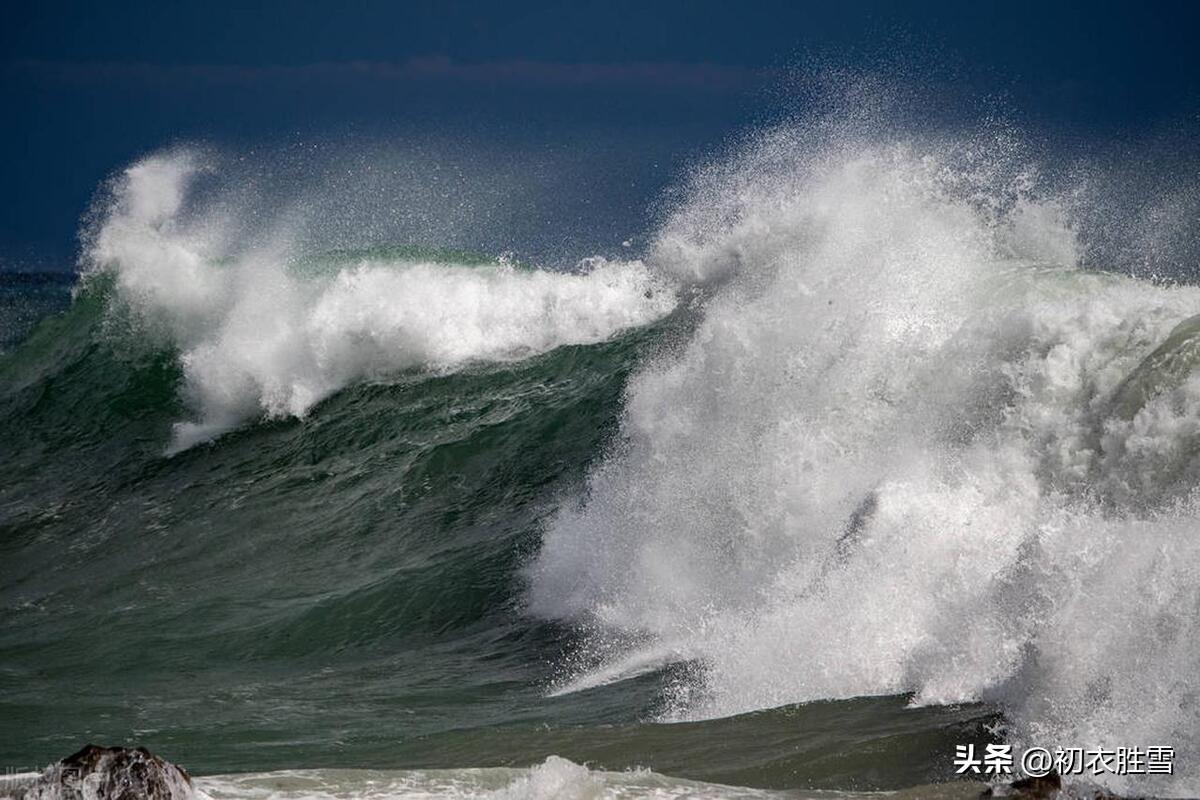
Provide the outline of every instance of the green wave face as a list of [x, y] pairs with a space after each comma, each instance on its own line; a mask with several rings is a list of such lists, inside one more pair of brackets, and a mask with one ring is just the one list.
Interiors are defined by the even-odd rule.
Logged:
[[[1200, 717], [1189, 702], [1200, 667], [1197, 408], [1198, 290], [1087, 272], [1059, 204], [1027, 195], [1028, 171], [1002, 180], [1011, 152], [1001, 141], [995, 165], [970, 141], [958, 161], [935, 145], [851, 143], [810, 154], [805, 132], [781, 126], [732, 163], [699, 175], [640, 260], [587, 262], [555, 272], [460, 252], [399, 248], [295, 253], [188, 207], [196, 157], [176, 153], [146, 157], [119, 176], [110, 208], [85, 238], [87, 272], [70, 303], [0, 358], [0, 764], [38, 766], [74, 749], [75, 737], [147, 745], [201, 774], [288, 769], [531, 767], [556, 754], [594, 770], [549, 762], [573, 781], [620, 781], [600, 771], [644, 767], [680, 779], [772, 789], [898, 789], [951, 780], [957, 744], [1177, 746], [1182, 773], [1151, 784], [1105, 783], [1122, 794], [1196, 794]], [[475, 775], [487, 784], [537, 778], [536, 771]], [[1145, 715], [1146, 697], [1166, 685], [1172, 696]]]
[[1114, 393], [1112, 402], [1113, 414], [1128, 421], [1136, 416], [1151, 399], [1178, 386], [1195, 373], [1200, 363], [1200, 314], [1185, 320], [1172, 329], [1166, 339], [1139, 363], [1137, 367], [1123, 380]]
[[[181, 209], [195, 164], [166, 157], [131, 167], [106, 220], [90, 239], [89, 267], [66, 311], [49, 317], [0, 361], [0, 555], [8, 567], [0, 596], [0, 694], [0, 760], [55, 758], [57, 732], [83, 729], [106, 718], [108, 735], [148, 726], [194, 753], [194, 764], [254, 763], [273, 750], [277, 725], [323, 742], [339, 714], [317, 697], [339, 697], [354, 706], [365, 681], [396, 715], [388, 736], [402, 739], [469, 723], [473, 698], [504, 708], [515, 681], [536, 696], [548, 648], [563, 632], [522, 620], [519, 567], [560, 495], [576, 490], [585, 466], [611, 437], [623, 381], [642, 351], [660, 339], [673, 298], [655, 294], [641, 265], [601, 265], [572, 274], [546, 272], [475, 253], [410, 245], [288, 254], [213, 249], [193, 230]], [[228, 723], [240, 730], [220, 757], [199, 745]], [[316, 680], [323, 688], [298, 707], [295, 693]], [[266, 727], [247, 721], [284, 708]], [[22, 285], [18, 305], [34, 295]]]
[[[0, 436], [12, 456], [0, 462], [0, 556], [8, 566], [0, 628], [0, 711], [5, 719], [0, 758], [32, 766], [57, 758], [62, 730], [86, 730], [113, 742], [135, 729], [139, 741], [203, 772], [313, 766], [535, 763], [551, 752], [620, 770], [652, 758], [667, 772], [718, 782], [786, 788], [800, 775], [815, 785], [836, 786], [867, 768], [849, 744], [865, 735], [875, 740], [878, 785], [912, 785], [936, 777], [936, 765], [919, 754], [945, 750], [964, 737], [981, 738], [993, 712], [979, 707], [908, 714], [903, 699], [860, 700], [688, 725], [644, 725], [630, 719], [656, 714], [664, 685], [679, 676], [674, 666], [613, 687], [547, 700], [558, 656], [576, 637], [572, 630], [524, 615], [522, 569], [551, 513], [575, 494], [595, 456], [621, 444], [616, 429], [629, 370], [685, 336], [692, 323], [685, 315], [593, 345], [563, 347], [527, 360], [442, 374], [414, 370], [351, 386], [317, 405], [306, 418], [259, 422], [173, 456], [162, 453], [183, 405], [177, 352], [134, 346], [105, 324], [114, 286], [104, 278], [84, 283], [67, 312], [44, 320], [25, 344], [1, 360]], [[761, 747], [764, 729], [776, 729], [769, 756]], [[748, 763], [766, 756], [774, 762], [768, 771]]]
[[[635, 332], [597, 345], [565, 347], [525, 361], [440, 375], [412, 369], [383, 381], [354, 385], [317, 406], [308, 417], [257, 424], [169, 458], [162, 453], [180, 409], [181, 371], [173, 352], [129, 352], [104, 332], [104, 299], [112, 287], [101, 284], [85, 288], [67, 313], [45, 321], [25, 345], [1, 361], [0, 435], [8, 454], [0, 463], [0, 555], [7, 564], [0, 625], [5, 760], [55, 757], [58, 732], [101, 725], [110, 737], [131, 726], [155, 730], [148, 743], [188, 751], [237, 718], [240, 732], [223, 755], [194, 756], [201, 767], [240, 752], [234, 762], [249, 765], [263, 759], [278, 735], [323, 738], [342, 713], [332, 709], [364, 702], [364, 692], [383, 701], [370, 728], [352, 736], [358, 746], [456, 727], [489, 708], [502, 717], [514, 682], [538, 684], [535, 652], [559, 634], [520, 623], [513, 584], [521, 554], [534, 546], [538, 523], [611, 435], [625, 373], [658, 332]], [[409, 725], [414, 709], [455, 706], [474, 699], [470, 715]], [[280, 720], [246, 726], [256, 708], [283, 710]], [[311, 692], [331, 714], [300, 700]], [[273, 763], [295, 763], [295, 752]]]

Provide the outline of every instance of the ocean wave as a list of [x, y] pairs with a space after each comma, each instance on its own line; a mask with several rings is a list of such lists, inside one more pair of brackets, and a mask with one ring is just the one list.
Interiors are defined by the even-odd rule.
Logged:
[[994, 703], [1004, 711], [1011, 742], [1050, 747], [1174, 746], [1179, 774], [1136, 783], [1108, 775], [1113, 788], [1168, 793], [1200, 792], [1200, 707], [1195, 702], [1200, 664], [1200, 541], [1195, 536], [1200, 517], [1200, 379], [1190, 371], [1200, 288], [1146, 282], [1086, 269], [1070, 197], [1048, 190], [1010, 135], [929, 141], [785, 125], [748, 144], [740, 155], [701, 172], [658, 236], [646, 263], [708, 294], [687, 345], [644, 366], [629, 385], [619, 441], [591, 474], [580, 504], [566, 506], [544, 532], [542, 548], [529, 569], [531, 614], [579, 622], [589, 643], [566, 664], [563, 685], [588, 687], [621, 677], [622, 665], [678, 660], [694, 664], [671, 688], [665, 719], [702, 719], [820, 699], [913, 692], [915, 704]]
[[228, 203], [189, 203], [188, 185], [211, 169], [197, 152], [178, 151], [148, 157], [125, 170], [114, 182], [106, 207], [86, 237], [86, 275], [113, 277], [113, 307], [127, 329], [177, 351], [183, 374], [183, 395], [195, 418], [178, 423], [169, 450], [177, 451], [222, 434], [255, 417], [303, 416], [317, 403], [345, 386], [415, 368], [445, 372], [474, 362], [515, 360], [565, 345], [597, 343], [624, 329], [647, 324], [669, 313], [675, 306], [674, 293], [641, 263], [592, 260], [571, 273], [524, 269], [498, 262], [474, 265], [345, 255], [321, 272], [290, 253], [286, 230], [256, 237], [254, 246], [232, 236]]
[[[0, 420], [9, 449], [0, 500], [16, 577], [3, 592], [15, 709], [9, 753], [48, 752], [68, 730], [150, 730], [210, 771], [328, 762], [328, 752], [366, 764], [529, 764], [554, 751], [616, 767], [652, 762], [670, 773], [759, 785], [894, 788], [943, 777], [954, 743], [1003, 737], [1017, 746], [1176, 747], [1177, 774], [1136, 782], [1109, 777], [1114, 790], [1174, 795], [1200, 792], [1198, 723], [1200, 454], [1200, 288], [1091, 269], [1099, 251], [1086, 230], [1102, 213], [1046, 182], [1012, 135], [919, 139], [856, 123], [852, 130], [783, 124], [697, 174], [639, 261], [591, 261], [555, 272], [445, 250], [314, 248], [285, 215], [240, 197], [205, 154], [186, 149], [149, 156], [118, 175], [85, 234], [84, 275], [73, 304], [0, 359]], [[556, 791], [626, 797], [628, 784], [687, 795], [712, 788], [552, 761], [532, 769], [353, 775], [311, 772], [200, 779], [217, 795], [322, 796]], [[161, 695], [120, 717], [105, 703], [133, 687]], [[217, 445], [162, 459], [237, 428]]]

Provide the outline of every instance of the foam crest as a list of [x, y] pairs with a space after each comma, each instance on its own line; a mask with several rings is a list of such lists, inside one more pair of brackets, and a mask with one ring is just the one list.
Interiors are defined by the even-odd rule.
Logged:
[[116, 181], [110, 206], [89, 239], [86, 257], [91, 271], [114, 274], [118, 304], [139, 334], [158, 338], [178, 351], [185, 381], [184, 394], [196, 417], [175, 426], [174, 451], [213, 437], [256, 417], [303, 416], [318, 402], [351, 383], [385, 378], [407, 369], [451, 370], [476, 362], [519, 359], [565, 345], [599, 342], [626, 328], [646, 324], [668, 313], [675, 305], [674, 292], [639, 262], [589, 261], [572, 273], [520, 269], [502, 262], [473, 266], [381, 257], [346, 257], [327, 270], [305, 269], [290, 251], [286, 225], [243, 242], [229, 208], [189, 203], [189, 188], [196, 175], [211, 170], [198, 153], [178, 152], [150, 157], [132, 166]]
[[[1200, 379], [1179, 373], [1119, 412], [1115, 403], [1124, 381], [1178, 324], [1200, 310], [1200, 291], [1087, 272], [1075, 264], [1080, 248], [1061, 203], [1037, 191], [1036, 171], [1024, 167], [1003, 136], [990, 144], [841, 142], [805, 145], [804, 131], [781, 129], [698, 178], [687, 202], [662, 229], [650, 262], [683, 280], [713, 287], [692, 340], [680, 352], [644, 368], [630, 385], [619, 444], [591, 474], [585, 501], [558, 514], [531, 569], [530, 611], [588, 625], [601, 679], [569, 675], [568, 685], [593, 686], [622, 662], [653, 661], [655, 649], [699, 663], [698, 678], [674, 686], [665, 718], [705, 718], [817, 699], [912, 691], [916, 703], [996, 702], [1007, 713], [1012, 740], [1045, 746], [1175, 746], [1183, 775], [1136, 783], [1137, 792], [1194, 793], [1200, 786], [1200, 708], [1195, 703], [1200, 656], [1194, 612], [1200, 602], [1200, 555], [1196, 546]], [[638, 652], [612, 644], [634, 639]]]

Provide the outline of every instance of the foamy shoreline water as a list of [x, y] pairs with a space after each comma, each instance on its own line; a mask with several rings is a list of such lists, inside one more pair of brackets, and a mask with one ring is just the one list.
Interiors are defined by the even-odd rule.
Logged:
[[[645, 770], [615, 772], [592, 769], [557, 756], [551, 756], [542, 763], [528, 768], [486, 768], [411, 770], [326, 769], [296, 770], [192, 777], [194, 793], [198, 800], [431, 800], [435, 798], [491, 800], [636, 800], [643, 798], [695, 798], [699, 800], [764, 800], [790, 798], [797, 800], [869, 800], [882, 797], [939, 800], [975, 800], [987, 788], [986, 784], [968, 781], [922, 786], [888, 793], [757, 789], [677, 779]], [[38, 772], [10, 776], [0, 791], [0, 797], [16, 796], [36, 780]], [[40, 794], [36, 800], [57, 800]]]

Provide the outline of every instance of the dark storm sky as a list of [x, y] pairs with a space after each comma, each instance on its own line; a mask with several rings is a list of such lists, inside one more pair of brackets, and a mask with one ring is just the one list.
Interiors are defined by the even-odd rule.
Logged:
[[687, 162], [733, 133], [771, 115], [787, 75], [822, 62], [869, 70], [902, 63], [910, 81], [927, 74], [955, 97], [999, 93], [1018, 116], [1081, 130], [1197, 124], [1200, 3], [868, 2], [503, 2], [133, 2], [109, 3], [7, 2], [0, 27], [0, 102], [4, 111], [0, 214], [0, 268], [69, 268], [79, 220], [100, 180], [140, 154], [178, 140], [199, 140], [247, 150], [266, 142], [389, 136], [473, 136], [528, 147], [588, 148], [613, 155], [603, 172], [627, 171], [629, 192], [614, 212], [632, 217]]

